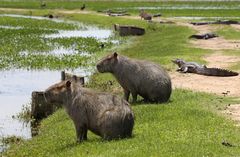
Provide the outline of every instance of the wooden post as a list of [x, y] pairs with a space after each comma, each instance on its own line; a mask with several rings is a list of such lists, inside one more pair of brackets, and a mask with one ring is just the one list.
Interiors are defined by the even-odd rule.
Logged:
[[[48, 116], [54, 112], [60, 107], [62, 106], [58, 104], [51, 104], [47, 103], [44, 97], [44, 92], [40, 91], [33, 91], [32, 94], [31, 115], [31, 116], [37, 120], [40, 120]], [[68, 79], [73, 80], [83, 85], [84, 85], [84, 77], [82, 77], [67, 73], [64, 72], [66, 71], [62, 71], [61, 74], [61, 80], [63, 81]]]
[[83, 85], [85, 84], [85, 80], [84, 77], [79, 76], [68, 73], [67, 73], [64, 71], [62, 71], [61, 74], [61, 79], [62, 81], [67, 80], [73, 80]]

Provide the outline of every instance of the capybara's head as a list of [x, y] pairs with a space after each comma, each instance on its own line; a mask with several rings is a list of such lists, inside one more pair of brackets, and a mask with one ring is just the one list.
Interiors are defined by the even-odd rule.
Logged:
[[51, 103], [63, 104], [66, 99], [67, 99], [68, 93], [72, 92], [71, 91], [71, 83], [72, 85], [71, 81], [67, 80], [66, 81], [62, 81], [51, 86], [45, 90], [44, 95], [46, 102]]
[[97, 64], [97, 66], [96, 66], [98, 71], [102, 73], [107, 72], [113, 72], [113, 69], [116, 64], [117, 64], [118, 60], [118, 55], [115, 51], [114, 53], [107, 56], [101, 59]]
[[180, 67], [181, 65], [185, 63], [185, 61], [181, 59], [176, 59], [171, 61], [176, 64]]

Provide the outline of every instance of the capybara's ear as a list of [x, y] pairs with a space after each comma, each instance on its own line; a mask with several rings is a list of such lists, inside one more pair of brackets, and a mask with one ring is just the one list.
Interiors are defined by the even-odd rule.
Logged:
[[66, 87], [69, 88], [71, 87], [71, 82], [69, 81], [66, 82]]
[[113, 54], [114, 58], [117, 58], [118, 55], [117, 52], [113, 52], [115, 53]]

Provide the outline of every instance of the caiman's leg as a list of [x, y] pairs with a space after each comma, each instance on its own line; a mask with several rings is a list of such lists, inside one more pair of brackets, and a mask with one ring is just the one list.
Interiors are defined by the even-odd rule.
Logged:
[[183, 69], [179, 68], [175, 71], [183, 71], [181, 70]]
[[130, 92], [129, 90], [124, 89], [124, 98], [127, 102], [129, 100]]
[[188, 67], [184, 67], [182, 71], [183, 73], [187, 73], [188, 71]]

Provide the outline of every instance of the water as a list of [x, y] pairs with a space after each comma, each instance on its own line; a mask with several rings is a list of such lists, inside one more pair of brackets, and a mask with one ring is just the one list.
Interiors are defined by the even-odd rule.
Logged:
[[[32, 19], [41, 20], [49, 20], [54, 22], [65, 23], [74, 24], [79, 25], [79, 22], [69, 20], [65, 20], [60, 18], [51, 18], [39, 16], [22, 15], [14, 14], [0, 14], [0, 18], [2, 15], [3, 17], [7, 16], [7, 17], [22, 18]], [[83, 23], [81, 26], [85, 27], [84, 26]]]
[[[13, 117], [20, 113], [22, 110], [23, 106], [30, 105], [31, 99], [31, 95], [32, 91], [42, 91], [51, 85], [61, 80], [61, 71], [52, 71], [46, 70], [30, 71], [21, 69], [13, 70], [0, 71], [0, 109], [0, 137], [19, 136], [25, 139], [31, 138], [31, 128], [30, 123], [25, 123]], [[75, 30], [58, 30], [58, 33], [51, 34], [42, 36], [45, 38], [56, 38], [85, 37], [92, 37], [98, 40], [103, 41], [107, 41], [109, 37], [113, 34], [111, 30], [103, 29], [98, 28], [93, 26], [87, 26], [77, 22], [63, 20], [61, 19], [51, 19], [44, 17], [30, 16], [7, 14], [2, 14], [1, 16], [7, 16], [19, 18], [29, 18], [39, 20], [50, 20], [56, 22], [62, 22], [71, 23], [80, 26]], [[69, 54], [73, 54], [77, 53], [83, 56], [87, 56], [91, 55], [87, 52], [78, 52], [72, 48], [65, 48], [61, 46], [57, 46], [51, 52], [44, 52], [47, 54], [58, 55]], [[90, 76], [93, 71], [92, 68], [79, 68], [67, 72], [78, 75], [83, 76]], [[0, 28], [5, 29], [26, 29], [23, 27], [0, 26]], [[28, 55], [28, 51], [18, 52], [23, 55]], [[0, 153], [3, 149], [0, 144]], [[37, 53], [43, 53], [41, 52], [34, 52]]]
[[63, 38], [80, 37], [85, 37], [83, 38], [92, 37], [98, 39], [104, 39], [108, 38], [112, 35], [112, 31], [107, 29], [99, 29], [91, 27], [86, 30], [70, 30], [72, 31], [67, 30], [63, 30], [57, 31], [59, 32], [55, 34], [51, 34], [44, 36], [47, 38]]
[[[42, 70], [38, 71], [18, 70], [10, 70], [8, 71], [0, 71], [0, 83], [1, 81], [0, 88], [0, 109], [1, 107], [0, 114], [0, 130], [3, 137], [12, 136], [19, 136], [27, 139], [31, 138], [31, 132], [30, 123], [25, 124], [17, 119], [11, 117], [17, 114], [22, 110], [22, 106], [31, 103], [31, 95], [32, 91], [42, 91], [51, 85], [61, 80], [61, 71], [56, 71]], [[68, 72], [78, 75], [83, 76], [88, 76], [92, 73], [92, 69], [86, 69], [80, 68], [82, 69], [76, 69]]]
[[[69, 48], [59, 47], [57, 48], [56, 48], [50, 51], [44, 52], [33, 52], [36, 54], [40, 53], [38, 54], [51, 55], [56, 56], [69, 55], [78, 54], [82, 56], [89, 57], [92, 55], [88, 52], [79, 52], [79, 51], [72, 48]], [[28, 52], [29, 51], [23, 51], [19, 53], [21, 54], [19, 55], [25, 56], [32, 53]]]
[[225, 9], [232, 10], [240, 9], [240, 5], [234, 6], [228, 7], [230, 6], [191, 6], [189, 5], [169, 6], [165, 5], [167, 6], [152, 6], [142, 7], [138, 7], [122, 8], [115, 8], [121, 10], [127, 9], [140, 10], [142, 9], [147, 10], [165, 10], [163, 9], [172, 10], [184, 10], [188, 9], [195, 10], [221, 10]]

